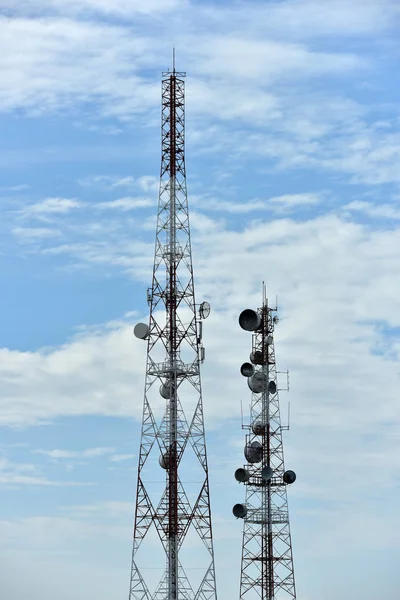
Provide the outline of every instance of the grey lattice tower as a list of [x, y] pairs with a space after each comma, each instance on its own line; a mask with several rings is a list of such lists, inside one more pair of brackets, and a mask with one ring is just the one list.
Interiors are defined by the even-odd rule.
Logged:
[[244, 428], [248, 430], [244, 452], [247, 464], [235, 471], [235, 479], [246, 486], [245, 503], [234, 505], [233, 514], [244, 521], [240, 588], [240, 599], [284, 600], [296, 598], [286, 486], [294, 482], [296, 478], [294, 471], [286, 471], [284, 465], [282, 434], [283, 429], [288, 428], [281, 425], [274, 343], [274, 328], [278, 320], [275, 309], [269, 308], [264, 289], [263, 296], [263, 307], [255, 311], [248, 309], [240, 313], [239, 324], [244, 330], [252, 332], [252, 349], [249, 362], [242, 364], [241, 372], [246, 378], [251, 391], [250, 416], [250, 424]]
[[149, 325], [140, 323], [134, 329], [136, 337], [147, 340], [147, 359], [141, 441], [139, 458], [130, 593], [130, 600], [215, 600], [216, 592], [207, 461], [204, 429], [200, 366], [204, 359], [204, 349], [202, 345], [202, 320], [208, 316], [210, 307], [206, 301], [197, 306], [195, 302], [185, 167], [184, 112], [184, 74], [174, 70], [162, 74], [162, 159], [152, 285], [147, 294], [150, 311]]

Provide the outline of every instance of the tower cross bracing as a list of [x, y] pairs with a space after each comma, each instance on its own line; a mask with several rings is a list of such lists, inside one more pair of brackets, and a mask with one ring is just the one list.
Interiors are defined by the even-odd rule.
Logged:
[[[197, 305], [195, 299], [185, 164], [185, 74], [174, 69], [162, 75], [162, 152], [154, 261], [152, 283], [147, 292], [150, 314], [148, 324], [139, 323], [135, 328], [136, 336], [147, 341], [147, 356], [140, 449], [139, 454], [130, 591], [129, 600], [216, 600], [215, 574], [207, 461], [200, 368], [205, 356], [202, 340], [202, 320], [208, 316], [210, 306], [207, 302]], [[162, 564], [155, 561], [162, 554]], [[193, 557], [193, 544], [197, 549]]]
[[288, 428], [281, 425], [278, 383], [275, 357], [274, 328], [278, 321], [276, 309], [269, 306], [264, 287], [262, 307], [255, 311], [247, 309], [240, 314], [239, 323], [242, 328], [252, 333], [252, 349], [249, 362], [242, 364], [241, 373], [246, 377], [251, 393], [249, 426], [243, 426], [247, 431], [244, 452], [247, 463], [235, 472], [235, 479], [245, 485], [245, 502], [234, 506], [233, 513], [237, 518], [243, 519], [243, 534], [240, 588], [240, 600], [296, 600], [296, 594], [287, 495], [287, 485], [294, 483], [296, 476], [292, 470], [285, 470], [284, 462], [282, 432]]

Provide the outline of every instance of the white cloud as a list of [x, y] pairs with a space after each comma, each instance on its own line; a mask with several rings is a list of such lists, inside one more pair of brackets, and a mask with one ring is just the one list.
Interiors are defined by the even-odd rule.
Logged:
[[50, 14], [65, 14], [86, 16], [88, 14], [124, 17], [135, 16], [139, 14], [148, 15], [171, 11], [172, 9], [182, 7], [186, 5], [186, 0], [146, 0], [146, 3], [139, 0], [69, 0], [67, 4], [62, 0], [40, 0], [40, 3], [33, 0], [19, 0], [17, 7], [11, 0], [0, 0], [0, 7], [4, 9], [11, 9], [15, 13], [23, 15], [41, 15], [46, 12]]
[[134, 181], [134, 178], [130, 176], [126, 177], [125, 177], [117, 179], [113, 182], [112, 187], [112, 188], [129, 186], [133, 185]]
[[277, 205], [285, 209], [300, 206], [307, 206], [319, 204], [321, 201], [321, 196], [317, 194], [313, 193], [307, 194], [303, 193], [301, 194], [288, 194], [274, 197], [269, 199], [269, 203]]
[[288, 0], [284, 2], [247, 2], [243, 4], [224, 6], [224, 11], [213, 5], [209, 5], [205, 10], [211, 24], [220, 30], [229, 29], [239, 32], [253, 27], [256, 35], [268, 35], [278, 39], [282, 37], [299, 40], [309, 39], [314, 40], [319, 40], [338, 36], [346, 38], [354, 38], [374, 35], [395, 29], [399, 16], [399, 10], [397, 0], [353, 0], [349, 3], [345, 0], [331, 0], [327, 3], [322, 4], [316, 0]]
[[400, 220], [400, 209], [393, 205], [389, 204], [374, 204], [370, 202], [357, 200], [343, 206], [343, 211], [357, 212], [362, 213], [366, 215], [375, 219], [379, 219]]
[[[104, 414], [125, 416], [139, 409], [140, 403], [135, 407], [131, 404], [132, 388], [136, 386], [136, 378], [131, 369], [131, 363], [135, 349], [131, 327], [118, 325], [109, 330], [105, 337], [98, 331], [92, 332], [85, 336], [81, 334], [75, 341], [53, 351], [28, 353], [0, 349], [3, 362], [2, 379], [3, 383], [2, 392], [10, 401], [0, 417], [0, 422], [18, 425], [23, 423], [46, 422], [57, 415], [61, 407], [59, 393], [64, 399], [62, 411], [65, 415]], [[16, 373], [15, 368], [25, 370], [25, 382], [21, 398], [22, 404], [12, 403], [12, 398], [20, 384], [15, 377]], [[71, 457], [69, 450], [63, 451], [55, 450], [56, 458], [65, 453], [65, 458]], [[108, 373], [108, 383], [100, 376], [99, 368], [102, 373]], [[116, 350], [115, 358], [109, 362], [111, 349], [112, 356]], [[138, 354], [137, 359], [138, 369], [142, 362]], [[29, 396], [29, 408], [26, 412], [26, 400]], [[54, 403], [53, 398], [57, 396], [60, 402]], [[42, 378], [37, 378], [38, 372], [42, 373]], [[138, 381], [138, 397], [141, 386]]]
[[113, 462], [122, 462], [124, 461], [133, 459], [135, 456], [134, 454], [117, 454], [111, 457], [110, 456], [110, 461]]
[[39, 216], [53, 214], [66, 214], [72, 209], [80, 207], [81, 203], [77, 199], [59, 198], [47, 198], [40, 202], [24, 207], [20, 214], [26, 217], [35, 215]]
[[62, 450], [58, 449], [48, 450], [42, 450], [40, 449], [35, 451], [36, 453], [44, 455], [54, 459], [63, 459], [86, 458], [93, 458], [107, 455], [112, 454], [115, 450], [114, 448], [101, 447], [97, 448], [91, 448], [80, 451], [70, 450]]
[[5, 487], [34, 486], [72, 486], [87, 485], [87, 484], [70, 481], [56, 481], [50, 480], [42, 474], [36, 465], [24, 463], [16, 463], [11, 461], [4, 457], [0, 457], [0, 483]]
[[[224, 200], [220, 200], [214, 197], [205, 195], [198, 195], [190, 194], [190, 205], [195, 207], [203, 212], [213, 211], [217, 211], [235, 214], [247, 213], [255, 211], [264, 210], [268, 208], [266, 201], [258, 200], [250, 200], [247, 202], [240, 202]], [[199, 216], [195, 214], [195, 222]]]
[[105, 210], [108, 209], [119, 209], [123, 211], [136, 210], [134, 209], [149, 207], [151, 206], [156, 207], [156, 200], [150, 198], [146, 198], [124, 197], [111, 201], [98, 203], [96, 206], [97, 209]]
[[118, 175], [96, 175], [92, 176], [89, 176], [79, 180], [79, 184], [84, 187], [104, 187], [107, 189], [111, 190], [123, 187], [131, 188], [136, 187], [145, 192], [154, 191], [158, 191], [159, 181], [156, 177], [147, 175], [138, 177], [136, 178], [129, 175], [122, 176]]
[[148, 175], [144, 175], [146, 176], [141, 176], [137, 179], [137, 183], [140, 188], [141, 189], [146, 192], [149, 192], [158, 193], [159, 187], [159, 179], [154, 176]]
[[[178, 48], [185, 48], [185, 67], [191, 75], [187, 91], [193, 127], [190, 139], [207, 153], [221, 151], [232, 156], [240, 155], [267, 157], [282, 168], [305, 166], [343, 172], [356, 180], [371, 184], [398, 181], [398, 125], [393, 107], [384, 106], [385, 120], [381, 114], [376, 126], [357, 95], [353, 97], [345, 79], [349, 74], [358, 85], [373, 77], [379, 59], [384, 60], [378, 48], [375, 58], [366, 53], [364, 44], [354, 40], [349, 54], [346, 44], [334, 49], [324, 36], [335, 34], [338, 40], [350, 35], [374, 41], [376, 34], [386, 30], [389, 37], [399, 15], [398, 5], [390, 0], [348, 4], [338, 0], [323, 6], [314, 0], [293, 1], [265, 6], [257, 2], [230, 8], [173, 3], [163, 5], [171, 11], [167, 26], [162, 19], [152, 19], [141, 26], [137, 22], [112, 24], [81, 19], [73, 9], [74, 18], [64, 18], [72, 8], [123, 11], [122, 6], [134, 12], [138, 6], [123, 2], [98, 4], [88, 0], [77, 3], [41, 4], [40, 12], [59, 16], [39, 19], [3, 18], [2, 27], [5, 50], [0, 68], [0, 106], [6, 111], [22, 108], [32, 114], [71, 108], [76, 111], [91, 103], [91, 119], [106, 117], [116, 118], [123, 122], [139, 116], [143, 125], [154, 125], [159, 101], [159, 83], [154, 74], [165, 60], [166, 47], [170, 47], [171, 30]], [[313, 78], [318, 89], [304, 88], [303, 81]], [[244, 126], [257, 126], [257, 134], [240, 129]], [[365, 138], [373, 144], [370, 148], [360, 146]], [[145, 3], [149, 13], [158, 6]], [[215, 129], [217, 119], [222, 125], [222, 132]], [[35, 2], [26, 2], [25, 9], [36, 6]], [[389, 125], [389, 129], [382, 129], [382, 121]], [[18, 9], [25, 15], [23, 4]]]
[[[63, 19], [7, 19], [3, 17], [1, 23], [3, 34], [3, 42], [7, 48], [7, 61], [3, 53], [2, 76], [0, 83], [0, 109], [9, 110], [20, 107], [39, 115], [46, 111], [94, 100], [102, 106], [104, 112], [127, 115], [146, 110], [157, 101], [159, 86], [136, 75], [141, 61], [140, 57], [151, 51], [149, 39], [131, 36], [127, 28]], [[92, 85], [87, 86], [88, 79]]]
[[211, 211], [217, 211], [235, 214], [243, 214], [258, 211], [272, 210], [275, 212], [289, 212], [297, 207], [314, 206], [321, 202], [321, 195], [313, 193], [304, 193], [300, 194], [288, 194], [274, 197], [263, 200], [256, 199], [245, 202], [237, 202], [234, 200], [220, 200], [211, 196], [203, 195], [190, 195], [190, 204], [193, 205], [206, 212]]
[[57, 229], [52, 228], [38, 227], [15, 227], [11, 230], [15, 237], [24, 243], [33, 243], [45, 239], [58, 237], [62, 235], [61, 231]]
[[17, 184], [19, 185], [15, 185], [10, 188], [11, 191], [24, 191], [31, 188], [31, 186], [27, 184]]
[[[238, 369], [250, 353], [251, 337], [240, 329], [236, 320], [241, 309], [260, 305], [262, 279], [267, 279], [269, 295], [279, 294], [283, 311], [275, 334], [278, 369], [291, 368], [292, 432], [285, 440], [286, 465], [296, 471], [299, 477], [289, 494], [295, 548], [305, 548], [309, 559], [330, 561], [337, 544], [356, 551], [362, 557], [368, 557], [370, 531], [362, 523], [373, 521], [382, 548], [394, 552], [396, 543], [392, 525], [397, 513], [398, 436], [393, 434], [399, 428], [398, 399], [399, 376], [397, 367], [400, 345], [397, 336], [387, 340], [379, 319], [388, 327], [399, 327], [398, 270], [398, 229], [379, 231], [333, 214], [299, 223], [289, 219], [257, 220], [236, 231], [227, 230], [221, 222], [195, 213], [193, 234], [197, 299], [210, 298], [213, 311], [204, 325], [203, 339], [206, 346], [206, 360], [202, 372], [207, 438], [220, 437], [224, 441], [209, 445], [210, 474], [224, 489], [223, 499], [218, 488], [211, 487], [213, 501], [224, 505], [213, 512], [216, 516], [230, 511], [226, 498], [243, 498], [243, 490], [227, 478], [242, 461], [243, 432], [240, 427], [240, 402], [249, 403], [248, 388]], [[122, 321], [103, 328], [88, 328], [62, 347], [43, 352], [1, 351], [0, 372], [2, 384], [2, 420], [5, 425], [26, 425], [70, 415], [141, 416], [146, 346], [132, 336], [132, 325]], [[67, 522], [85, 520], [85, 529], [71, 523], [69, 531], [79, 531], [79, 540], [70, 542], [70, 549], [80, 547], [82, 540], [100, 534], [122, 540], [131, 525], [128, 521], [115, 530], [112, 520], [104, 523], [102, 511], [88, 507], [62, 510]], [[216, 543], [230, 561], [230, 566], [219, 565], [220, 578], [225, 579], [240, 549], [240, 526], [226, 533], [216, 525]], [[69, 541], [71, 533], [63, 534], [62, 524], [41, 520], [42, 531], [59, 531]], [[376, 504], [384, 501], [387, 518], [375, 522]], [[335, 507], [346, 498], [346, 520]], [[162, 411], [161, 396], [153, 403], [158, 417]], [[282, 415], [286, 412], [286, 397], [281, 393]], [[385, 307], [383, 313], [371, 312], [371, 306]], [[102, 527], [92, 520], [94, 514], [103, 521]], [[131, 449], [138, 451], [137, 439]], [[374, 503], [365, 500], [374, 497]]]
[[93, 176], [88, 176], [79, 180], [78, 183], [83, 187], [105, 187], [109, 189], [113, 188], [115, 184], [122, 180], [126, 180], [128, 178], [124, 177], [122, 178], [118, 176], [98, 175], [91, 175]]
[[207, 74], [211, 73], [217, 78], [221, 77], [232, 81], [239, 80], [246, 84], [248, 79], [252, 81], [260, 79], [269, 83], [277, 81], [281, 82], [288, 78], [292, 81], [302, 78], [313, 77], [324, 74], [343, 74], [365, 67], [365, 61], [356, 55], [312, 51], [305, 46], [286, 42], [285, 43], [262, 39], [255, 40], [250, 36], [246, 38], [242, 31], [240, 38], [233, 35], [225, 36], [211, 36], [207, 39], [200, 40], [196, 49], [200, 58], [198, 70]]
[[[381, 418], [395, 419], [397, 375], [388, 356], [376, 356], [370, 353], [382, 337], [379, 327], [374, 325], [383, 315], [371, 315], [370, 307], [380, 298], [380, 304], [385, 306], [384, 320], [392, 327], [400, 325], [397, 288], [397, 230], [375, 232], [364, 226], [342, 220], [333, 215], [299, 223], [286, 219], [249, 224], [244, 231], [232, 232], [208, 218], [197, 215], [208, 222], [207, 228], [194, 218], [195, 243], [194, 251], [200, 295], [213, 300], [214, 313], [206, 324], [210, 329], [207, 346], [207, 356], [212, 357], [212, 371], [204, 371], [207, 383], [218, 374], [212, 396], [237, 397], [234, 365], [240, 359], [233, 349], [246, 343], [235, 330], [229, 329], [231, 356], [228, 362], [223, 348], [227, 344], [224, 320], [235, 322], [234, 314], [249, 303], [258, 302], [258, 290], [268, 264], [268, 286], [272, 293], [283, 294], [286, 320], [279, 326], [283, 336], [283, 354], [291, 365], [293, 386], [302, 388], [308, 373], [312, 373], [313, 390], [305, 405], [309, 411], [306, 422], [321, 426], [326, 421], [332, 427], [346, 427], [352, 410], [358, 427], [370, 425], [376, 418], [373, 407], [377, 390], [385, 386], [387, 401]], [[91, 414], [140, 415], [144, 349], [132, 336], [130, 328], [122, 323], [102, 331], [89, 332], [53, 351], [28, 353], [1, 350], [4, 387], [2, 421], [9, 424], [51, 419], [57, 415]], [[338, 401], [335, 390], [326, 390], [326, 382], [334, 380], [340, 371], [345, 389], [352, 390], [357, 384], [363, 397], [350, 399], [344, 394], [334, 418], [327, 415]], [[220, 419], [225, 413], [224, 401], [212, 402], [211, 414]], [[372, 368], [377, 374], [373, 385], [362, 386]], [[134, 263], [131, 268], [142, 276], [149, 269]], [[149, 243], [144, 259], [150, 262], [153, 249]], [[114, 258], [106, 254], [101, 257], [105, 265]], [[128, 257], [121, 256], [121, 263], [129, 264]], [[351, 371], [346, 373], [347, 363], [353, 363]], [[318, 401], [321, 394], [326, 398], [323, 404]], [[56, 405], [52, 400], [55, 395], [60, 399]], [[232, 386], [231, 394], [222, 391]], [[24, 403], [29, 391], [29, 406]], [[138, 398], [137, 403], [132, 404], [132, 397]], [[394, 344], [391, 351], [398, 352]]]

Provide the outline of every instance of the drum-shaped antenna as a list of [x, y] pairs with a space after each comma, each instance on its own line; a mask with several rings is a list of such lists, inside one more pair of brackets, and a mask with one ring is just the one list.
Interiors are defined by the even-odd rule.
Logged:
[[273, 339], [272, 335], [268, 335], [266, 339], [266, 343], [267, 345], [271, 345], [273, 343]]
[[139, 323], [135, 325], [134, 329], [134, 333], [135, 337], [136, 337], [143, 340], [147, 339], [149, 335], [149, 328], [147, 324], [143, 323]]
[[251, 377], [254, 373], [255, 370], [253, 365], [251, 363], [245, 362], [247, 363], [243, 363], [240, 369], [242, 375], [246, 377]]
[[250, 475], [248, 471], [246, 469], [242, 468], [238, 468], [235, 472], [235, 478], [238, 482], [242, 482], [243, 483], [248, 481], [250, 477]]
[[247, 507], [243, 504], [235, 504], [232, 510], [233, 514], [236, 518], [244, 518], [247, 514]]
[[252, 363], [258, 365], [266, 364], [266, 359], [264, 359], [262, 351], [257, 350], [257, 351], [251, 353], [249, 358]]
[[276, 383], [274, 381], [270, 381], [268, 385], [268, 392], [271, 394], [275, 394], [277, 390]]
[[162, 468], [166, 470], [169, 468], [169, 457], [167, 453], [163, 454], [159, 457], [159, 463]]
[[265, 427], [263, 423], [259, 421], [254, 423], [253, 422], [252, 429], [253, 433], [256, 435], [263, 435], [263, 434], [265, 431]]
[[288, 484], [292, 484], [294, 483], [296, 479], [296, 475], [294, 471], [290, 470], [286, 470], [283, 475], [283, 479], [284, 483]]
[[261, 318], [258, 313], [251, 309], [246, 309], [242, 311], [239, 317], [239, 324], [241, 328], [247, 331], [253, 331], [259, 328], [261, 324]]
[[272, 468], [268, 466], [266, 466], [262, 469], [261, 474], [262, 478], [264, 481], [268, 481], [272, 478], [273, 472]]
[[267, 387], [267, 383], [266, 374], [265, 374], [260, 371], [256, 371], [252, 377], [248, 378], [248, 385], [251, 390], [255, 393], [260, 393]]
[[171, 399], [174, 387], [171, 381], [164, 382], [166, 383], [161, 384], [159, 391], [161, 396], [165, 399]]
[[244, 453], [246, 460], [250, 463], [256, 463], [261, 462], [262, 458], [262, 445], [258, 441], [254, 441], [249, 443], [245, 446]]

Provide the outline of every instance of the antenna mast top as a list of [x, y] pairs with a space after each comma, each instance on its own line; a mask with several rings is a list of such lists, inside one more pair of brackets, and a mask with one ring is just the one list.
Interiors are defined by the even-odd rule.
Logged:
[[181, 78], [186, 77], [186, 72], [180, 72], [176, 71], [176, 56], [175, 47], [173, 47], [172, 52], [172, 72], [168, 69], [169, 70], [163, 72], [162, 75], [163, 79], [166, 78], [173, 76], [178, 76], [176, 77]]

